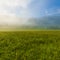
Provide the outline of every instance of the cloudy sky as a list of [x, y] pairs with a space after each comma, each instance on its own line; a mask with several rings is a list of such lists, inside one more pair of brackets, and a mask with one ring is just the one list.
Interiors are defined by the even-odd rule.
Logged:
[[[36, 18], [36, 17], [42, 17], [42, 16], [46, 16], [46, 15], [53, 15], [54, 14], [60, 13], [60, 0], [0, 0], [0, 25], [2, 21], [2, 23], [8, 23], [9, 24], [9, 23], [12, 23], [12, 24], [15, 23], [15, 24], [19, 22], [19, 18], [29, 18], [29, 17], [35, 17]], [[24, 19], [23, 20], [20, 20], [20, 23], [22, 23], [26, 21]], [[19, 17], [19, 18], [16, 18]], [[4, 18], [3, 17], [4, 17]], [[17, 21], [18, 21], [18, 22]]]

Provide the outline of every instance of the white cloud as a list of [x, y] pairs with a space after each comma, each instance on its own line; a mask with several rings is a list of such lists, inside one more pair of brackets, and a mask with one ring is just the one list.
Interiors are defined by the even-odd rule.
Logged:
[[26, 23], [28, 19], [24, 18], [21, 18], [10, 16], [3, 15], [5, 16], [1, 15], [0, 15], [0, 27], [3, 26], [7, 27], [10, 26], [18, 26], [26, 24]]
[[[30, 0], [0, 0], [0, 25], [19, 25], [23, 24], [28, 20], [26, 19], [22, 19], [18, 18], [16, 13], [17, 11], [20, 15], [22, 17], [26, 16], [26, 15], [28, 12], [28, 4], [32, 1]], [[17, 10], [17, 6], [19, 10], [19, 12]], [[21, 8], [21, 9], [20, 10], [20, 8]]]
[[29, 0], [0, 0], [0, 6], [6, 6], [13, 7], [20, 6], [24, 8], [28, 6], [26, 5], [31, 1]]
[[[16, 10], [17, 7], [25, 9], [29, 6], [27, 5], [32, 1], [30, 0], [0, 0], [0, 16], [1, 14], [5, 15], [15, 15], [17, 13], [13, 12], [11, 14], [11, 11]], [[14, 13], [15, 14], [13, 14], [13, 13]]]

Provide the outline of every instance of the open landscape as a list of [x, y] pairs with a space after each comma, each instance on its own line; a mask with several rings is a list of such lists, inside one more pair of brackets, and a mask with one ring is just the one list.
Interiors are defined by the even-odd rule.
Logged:
[[60, 0], [0, 0], [0, 60], [60, 60]]
[[60, 31], [54, 30], [52, 31], [51, 29], [50, 31], [46, 30], [47, 31], [1, 31], [0, 34], [0, 60], [60, 60]]

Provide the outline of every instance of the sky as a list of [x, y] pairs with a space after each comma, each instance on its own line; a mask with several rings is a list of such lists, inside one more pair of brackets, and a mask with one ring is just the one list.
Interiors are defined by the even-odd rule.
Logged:
[[[13, 24], [17, 24], [19, 21], [19, 18], [31, 18], [35, 17], [33, 18], [39, 18], [45, 16], [57, 14], [60, 14], [60, 0], [0, 0], [0, 22], [5, 23], [11, 24], [15, 23]], [[20, 19], [20, 23], [22, 23], [26, 21], [23, 19], [21, 21]], [[4, 18], [3, 19], [3, 17], [4, 17]], [[26, 19], [26, 20], [27, 20], [28, 19]], [[14, 21], [15, 21], [15, 22], [14, 23]], [[17, 23], [17, 21], [18, 21], [18, 22]], [[2, 23], [0, 23], [0, 24], [1, 24]]]

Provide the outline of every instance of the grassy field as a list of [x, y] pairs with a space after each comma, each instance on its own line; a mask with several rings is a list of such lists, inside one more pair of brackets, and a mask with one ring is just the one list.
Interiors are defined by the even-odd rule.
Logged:
[[0, 60], [60, 60], [60, 31], [14, 31], [8, 32], [10, 31], [6, 32], [8, 31], [4, 32], [5, 31], [2, 32], [1, 30], [0, 35]]

